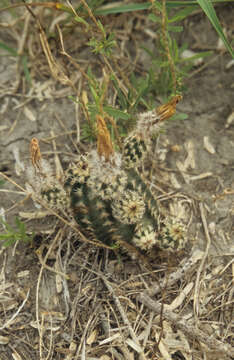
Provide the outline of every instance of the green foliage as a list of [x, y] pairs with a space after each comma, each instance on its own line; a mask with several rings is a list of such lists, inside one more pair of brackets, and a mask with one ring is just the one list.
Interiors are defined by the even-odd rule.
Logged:
[[18, 56], [17, 51], [13, 48], [7, 45], [1, 41], [0, 42], [0, 48], [4, 50], [10, 55], [15, 57]]
[[[179, 1], [167, 1], [166, 4], [167, 9], [184, 7], [183, 9], [178, 11], [178, 12], [169, 22], [181, 21], [185, 18], [200, 5], [204, 12], [211, 22], [217, 32], [219, 36], [223, 41], [225, 46], [230, 53], [232, 57], [234, 57], [234, 53], [232, 48], [227, 39], [223, 31], [215, 11], [213, 4], [233, 2], [233, 0], [200, 0], [184, 1], [186, 0]], [[144, 2], [140, 4], [136, 3], [132, 3], [123, 5], [118, 5], [111, 7], [107, 8], [98, 8], [93, 11], [97, 15], [107, 15], [112, 14], [129, 12], [136, 11], [148, 10], [153, 7], [160, 11], [161, 11], [161, 4], [157, 1], [152, 2]], [[179, 31], [175, 27], [173, 31]], [[170, 27], [171, 31], [173, 28]]]
[[[164, 3], [155, 0], [138, 2], [107, 2], [103, 0], [90, 0], [85, 2], [81, 1], [76, 9], [62, 3], [50, 3], [52, 2], [38, 3], [38, 6], [45, 6], [68, 14], [67, 20], [62, 23], [69, 27], [72, 23], [83, 28], [86, 34], [90, 34], [87, 44], [95, 55], [102, 57], [108, 66], [108, 83], [98, 81], [96, 74], [92, 73], [91, 68], [86, 72], [91, 97], [86, 109], [90, 118], [82, 128], [82, 139], [88, 139], [93, 142], [96, 137], [96, 115], [101, 113], [113, 118], [118, 127], [120, 136], [125, 136], [134, 121], [135, 114], [145, 109], [149, 110], [156, 107], [155, 98], [160, 96], [166, 99], [171, 96], [184, 92], [183, 80], [190, 74], [197, 57], [202, 59], [213, 54], [209, 51], [203, 52], [185, 59], [180, 56], [187, 47], [186, 43], [180, 46], [176, 40], [176, 33], [184, 31], [182, 21], [190, 16], [193, 12], [201, 7], [233, 57], [233, 51], [224, 34], [221, 27], [213, 5], [219, 3], [226, 4], [234, 0], [183, 0], [179, 1], [168, 0]], [[152, 63], [142, 76], [132, 71], [131, 76], [124, 73], [124, 67], [116, 67], [118, 60], [115, 53], [117, 46], [114, 33], [115, 28], [110, 30], [109, 24], [104, 25], [101, 16], [107, 16], [111, 14], [131, 13], [144, 11], [155, 25], [154, 29], [156, 37], [154, 50], [148, 49], [142, 43], [142, 47], [150, 57]], [[20, 58], [20, 63], [23, 69], [25, 77], [30, 85], [31, 81], [27, 55], [23, 54]], [[7, 44], [0, 42], [0, 48], [4, 49], [8, 55], [18, 57], [17, 51]], [[108, 88], [117, 93], [115, 105], [111, 106], [108, 102]], [[9, 6], [9, 11], [15, 11], [15, 7], [21, 4]], [[11, 2], [4, 0], [5, 6]]]
[[18, 217], [15, 218], [15, 223], [16, 227], [14, 228], [11, 226], [0, 217], [0, 223], [2, 223], [4, 228], [5, 228], [5, 233], [1, 234], [0, 235], [0, 242], [2, 242], [2, 246], [7, 247], [8, 247], [14, 244], [18, 241], [23, 241], [24, 243], [28, 243], [32, 241], [34, 236], [34, 234], [33, 234], [29, 236], [26, 232], [25, 224], [24, 223], [20, 221]]
[[[183, 27], [174, 23], [182, 20], [188, 16], [197, 8], [193, 6], [187, 6], [175, 13], [174, 9], [171, 18], [170, 15], [170, 8], [166, 9], [164, 29], [163, 27], [162, 18], [163, 16], [161, 6], [157, 6], [157, 12], [151, 12], [148, 17], [151, 21], [155, 23], [155, 26], [159, 26], [158, 31], [160, 35], [156, 44], [157, 53], [155, 53], [144, 47], [142, 47], [148, 54], [151, 57], [152, 65], [149, 70], [150, 77], [152, 81], [151, 88], [154, 89], [156, 95], [163, 95], [167, 98], [169, 93], [181, 92], [185, 91], [182, 85], [184, 79], [190, 72], [194, 64], [194, 62], [197, 58], [202, 59], [212, 54], [211, 51], [202, 52], [200, 53], [185, 59], [180, 56], [187, 47], [187, 44], [183, 44], [180, 48], [177, 42], [173, 36], [173, 33], [183, 31]], [[176, 80], [177, 88], [176, 90], [173, 81], [173, 73]], [[161, 14], [160, 16], [158, 15], [159, 9]]]
[[234, 57], [234, 52], [229, 43], [223, 31], [217, 16], [211, 1], [209, 0], [197, 0], [197, 1], [203, 10], [217, 32], [220, 38], [223, 42], [225, 46], [230, 53], [233, 59]]
[[2, 49], [7, 52], [9, 56], [18, 57], [19, 57], [19, 63], [20, 65], [23, 69], [24, 74], [26, 79], [29, 84], [31, 84], [31, 79], [30, 72], [28, 66], [28, 62], [27, 55], [25, 55], [19, 56], [16, 50], [12, 47], [5, 44], [4, 42], [0, 41], [0, 49]]
[[102, 35], [102, 39], [100, 40], [95, 39], [97, 38], [92, 38], [88, 43], [89, 46], [93, 47], [93, 49], [92, 51], [96, 54], [100, 54], [105, 55], [109, 57], [111, 55], [113, 47], [117, 46], [116, 45], [116, 42], [114, 38], [114, 33], [110, 33], [109, 35], [106, 34], [106, 30], [105, 29], [100, 21], [97, 22], [100, 32], [101, 30]]

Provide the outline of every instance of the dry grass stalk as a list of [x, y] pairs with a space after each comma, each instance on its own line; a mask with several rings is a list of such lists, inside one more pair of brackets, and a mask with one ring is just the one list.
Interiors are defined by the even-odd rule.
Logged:
[[[55, 140], [52, 140], [52, 144], [54, 153], [55, 164], [56, 174], [56, 178], [59, 179], [57, 180], [62, 179], [63, 175], [63, 170], [58, 154], [56, 153], [57, 149], [57, 146]], [[52, 138], [53, 136], [54, 138], [54, 134], [55, 135], [53, 130], [52, 129], [50, 133]]]
[[161, 292], [161, 291], [166, 285], [168, 289], [170, 287], [173, 285], [179, 280], [185, 277], [186, 275], [190, 270], [197, 262], [201, 260], [204, 253], [199, 250], [197, 250], [192, 252], [191, 257], [184, 259], [177, 270], [169, 275], [169, 276], [158, 283], [157, 283], [148, 290], [147, 289], [147, 294], [152, 297], [156, 295]]
[[[40, 324], [40, 320], [39, 299], [39, 294], [42, 276], [43, 272], [45, 268], [48, 270], [52, 271], [68, 279], [69, 277], [65, 274], [61, 272], [51, 268], [45, 264], [48, 258], [50, 253], [60, 237], [61, 237], [64, 231], [64, 227], [58, 231], [58, 232], [51, 244], [46, 254], [44, 259], [42, 260], [40, 252], [43, 250], [41, 249], [37, 252], [42, 266], [39, 273], [36, 290], [36, 316], [37, 328], [39, 333], [40, 343], [39, 351], [40, 353], [40, 357], [42, 357], [43, 349], [43, 336], [45, 331], [44, 330], [44, 318], [42, 315], [42, 320]], [[51, 342], [52, 340], [52, 331], [51, 333]]]
[[199, 291], [200, 283], [201, 279], [200, 279], [202, 271], [203, 271], [207, 257], [208, 257], [209, 250], [211, 245], [211, 241], [205, 215], [204, 208], [202, 203], [199, 204], [200, 209], [202, 222], [204, 229], [205, 234], [207, 242], [206, 248], [201, 262], [197, 272], [196, 283], [195, 282], [194, 302], [194, 312], [196, 318], [199, 314]]
[[173, 82], [173, 86], [174, 92], [176, 92], [177, 84], [176, 73], [175, 64], [170, 52], [169, 44], [168, 40], [167, 29], [167, 17], [166, 0], [162, 0], [162, 32], [164, 45], [167, 58], [170, 65], [170, 68]]
[[101, 274], [100, 275], [106, 286], [112, 295], [115, 303], [121, 315], [122, 319], [126, 325], [127, 325], [131, 336], [133, 341], [134, 341], [137, 346], [139, 353], [140, 359], [144, 359], [146, 360], [146, 357], [140, 343], [139, 342], [137, 337], [126, 314], [122, 306], [118, 297], [115, 293], [113, 288], [108, 280]]
[[6, 328], [8, 328], [18, 315], [23, 308], [27, 301], [30, 293], [30, 288], [27, 292], [26, 296], [24, 300], [20, 306], [19, 306], [17, 310], [11, 317], [4, 325], [0, 327], [0, 330], [2, 330]]
[[[163, 317], [172, 323], [182, 331], [188, 335], [191, 339], [195, 339], [205, 345], [211, 350], [221, 352], [219, 353], [224, 353], [229, 356], [234, 356], [234, 350], [232, 346], [226, 343], [224, 343], [217, 339], [213, 336], [208, 337], [207, 335], [196, 327], [193, 321], [189, 322], [173, 312], [165, 308], [163, 312]], [[158, 314], [161, 314], [162, 305], [161, 303], [154, 301], [146, 294], [140, 294], [137, 298], [140, 302], [147, 306], [149, 309], [154, 311]]]

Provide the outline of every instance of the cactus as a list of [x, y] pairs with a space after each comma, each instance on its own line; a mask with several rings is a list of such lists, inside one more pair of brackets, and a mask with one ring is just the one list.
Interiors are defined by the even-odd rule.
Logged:
[[37, 204], [37, 199], [47, 204], [47, 206], [53, 209], [62, 211], [66, 210], [69, 206], [70, 201], [64, 188], [63, 181], [56, 178], [50, 165], [46, 160], [40, 158], [40, 163], [36, 167], [30, 166], [26, 168], [26, 175], [29, 182], [25, 184], [27, 189], [31, 194], [33, 199]]
[[[149, 112], [140, 115], [135, 129], [125, 140], [122, 154], [115, 153], [113, 149], [105, 122], [101, 116], [97, 116], [98, 128], [98, 150], [90, 153], [87, 157], [89, 173], [86, 183], [81, 186], [77, 181], [71, 190], [71, 205], [73, 209], [75, 218], [81, 227], [90, 227], [98, 240], [110, 245], [120, 245], [128, 248], [127, 243], [141, 252], [148, 252], [155, 245], [163, 249], [172, 251], [181, 249], [186, 241], [186, 231], [182, 223], [173, 218], [162, 216], [156, 200], [138, 168], [144, 161], [146, 155], [150, 148], [150, 138], [153, 133], [158, 133], [161, 128], [161, 123], [174, 112], [174, 108], [170, 111], [171, 104], [160, 107], [158, 111]], [[78, 197], [77, 189], [82, 192]]]
[[[52, 207], [62, 208], [69, 205], [75, 220], [82, 230], [100, 242], [113, 247], [119, 246], [124, 248], [134, 257], [150, 252], [153, 246], [170, 251], [181, 250], [186, 244], [186, 230], [182, 222], [175, 218], [169, 216], [163, 216], [155, 197], [145, 181], [143, 174], [138, 169], [143, 163], [146, 155], [150, 152], [151, 140], [152, 135], [159, 132], [162, 127], [162, 122], [173, 114], [179, 97], [153, 111], [139, 115], [135, 129], [124, 141], [122, 154], [115, 152], [103, 117], [98, 114], [97, 119], [98, 136], [97, 149], [79, 157], [75, 164], [71, 164], [65, 174], [64, 187], [56, 180], [51, 181], [51, 174], [44, 171], [39, 189], [40, 196]], [[40, 171], [43, 167], [40, 154], [34, 148], [34, 163]]]

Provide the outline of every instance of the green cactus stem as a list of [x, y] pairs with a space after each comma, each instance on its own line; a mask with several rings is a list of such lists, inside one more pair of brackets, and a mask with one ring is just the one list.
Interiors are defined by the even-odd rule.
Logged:
[[142, 137], [138, 134], [133, 134], [126, 138], [126, 139], [123, 145], [123, 149], [122, 156], [125, 169], [126, 168], [134, 168], [138, 166], [139, 164], [143, 162], [147, 154], [147, 143], [143, 137]]
[[185, 246], [187, 242], [187, 233], [186, 228], [183, 223], [179, 219], [171, 217], [167, 217], [162, 222], [160, 231], [158, 235], [157, 242], [156, 242], [159, 247], [164, 250], [173, 251], [178, 251], [185, 248]]
[[40, 192], [40, 196], [42, 200], [46, 202], [51, 208], [63, 210], [67, 208], [69, 204], [69, 199], [67, 196], [66, 192], [63, 187], [58, 181], [54, 181], [50, 180], [49, 182], [45, 183], [41, 186]]

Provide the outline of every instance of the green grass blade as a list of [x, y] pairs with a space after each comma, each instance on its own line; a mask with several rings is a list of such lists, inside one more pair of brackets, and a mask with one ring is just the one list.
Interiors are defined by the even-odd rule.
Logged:
[[105, 15], [118, 13], [122, 13], [135, 11], [146, 10], [148, 9], [153, 5], [149, 2], [145, 2], [141, 4], [134, 3], [126, 5], [115, 6], [106, 8], [105, 6], [95, 10], [94, 13], [96, 15]]
[[186, 62], [192, 62], [197, 59], [202, 58], [204, 58], [212, 55], [213, 53], [213, 51], [207, 51], [205, 52], [201, 52], [197, 54], [187, 58], [182, 58], [178, 61], [181, 63]]
[[[117, 5], [116, 7], [114, 2], [112, 6], [102, 6], [94, 10], [94, 14], [97, 15], [107, 15], [112, 14], [129, 12], [136, 11], [148, 10], [152, 6], [152, 2], [148, 1], [149, 2], [135, 3], [131, 3], [123, 5]], [[189, 0], [184, 0], [178, 1], [170, 0], [166, 2], [166, 7], [169, 8], [193, 6], [196, 8], [198, 6], [197, 1], [198, 0], [194, 0], [188, 1]], [[222, 3], [231, 2], [234, 0], [214, 0], [213, 3]], [[155, 3], [154, 3], [157, 7], [161, 7], [161, 3], [159, 1], [155, 1]]]
[[104, 106], [104, 111], [109, 115], [115, 118], [115, 119], [130, 120], [128, 119], [132, 116], [127, 113], [115, 108], [111, 106]]
[[28, 60], [26, 55], [24, 55], [21, 60], [22, 62], [24, 74], [27, 81], [30, 86], [31, 86], [31, 77], [30, 72], [28, 66]]
[[6, 51], [11, 55], [17, 57], [18, 55], [17, 51], [15, 49], [11, 47], [10, 47], [4, 43], [2, 42], [0, 42], [0, 48], [1, 48]]
[[217, 16], [211, 1], [209, 0], [197, 0], [198, 3], [205, 13], [214, 27], [217, 32], [219, 36], [222, 40], [225, 46], [230, 53], [232, 57], [233, 58], [234, 58], [234, 54], [233, 50], [228, 42], [226, 37], [223, 31]]
[[4, 248], [5, 247], [9, 247], [15, 243], [16, 241], [16, 239], [15, 238], [11, 238], [7, 241], [6, 241], [2, 244]]
[[168, 25], [168, 31], [175, 32], [182, 32], [183, 30], [183, 26], [176, 26]]
[[181, 10], [176, 13], [172, 18], [168, 19], [168, 23], [172, 23], [174, 22], [181, 21], [189, 15], [195, 10], [198, 8], [195, 6], [188, 6], [186, 7], [185, 7]]

